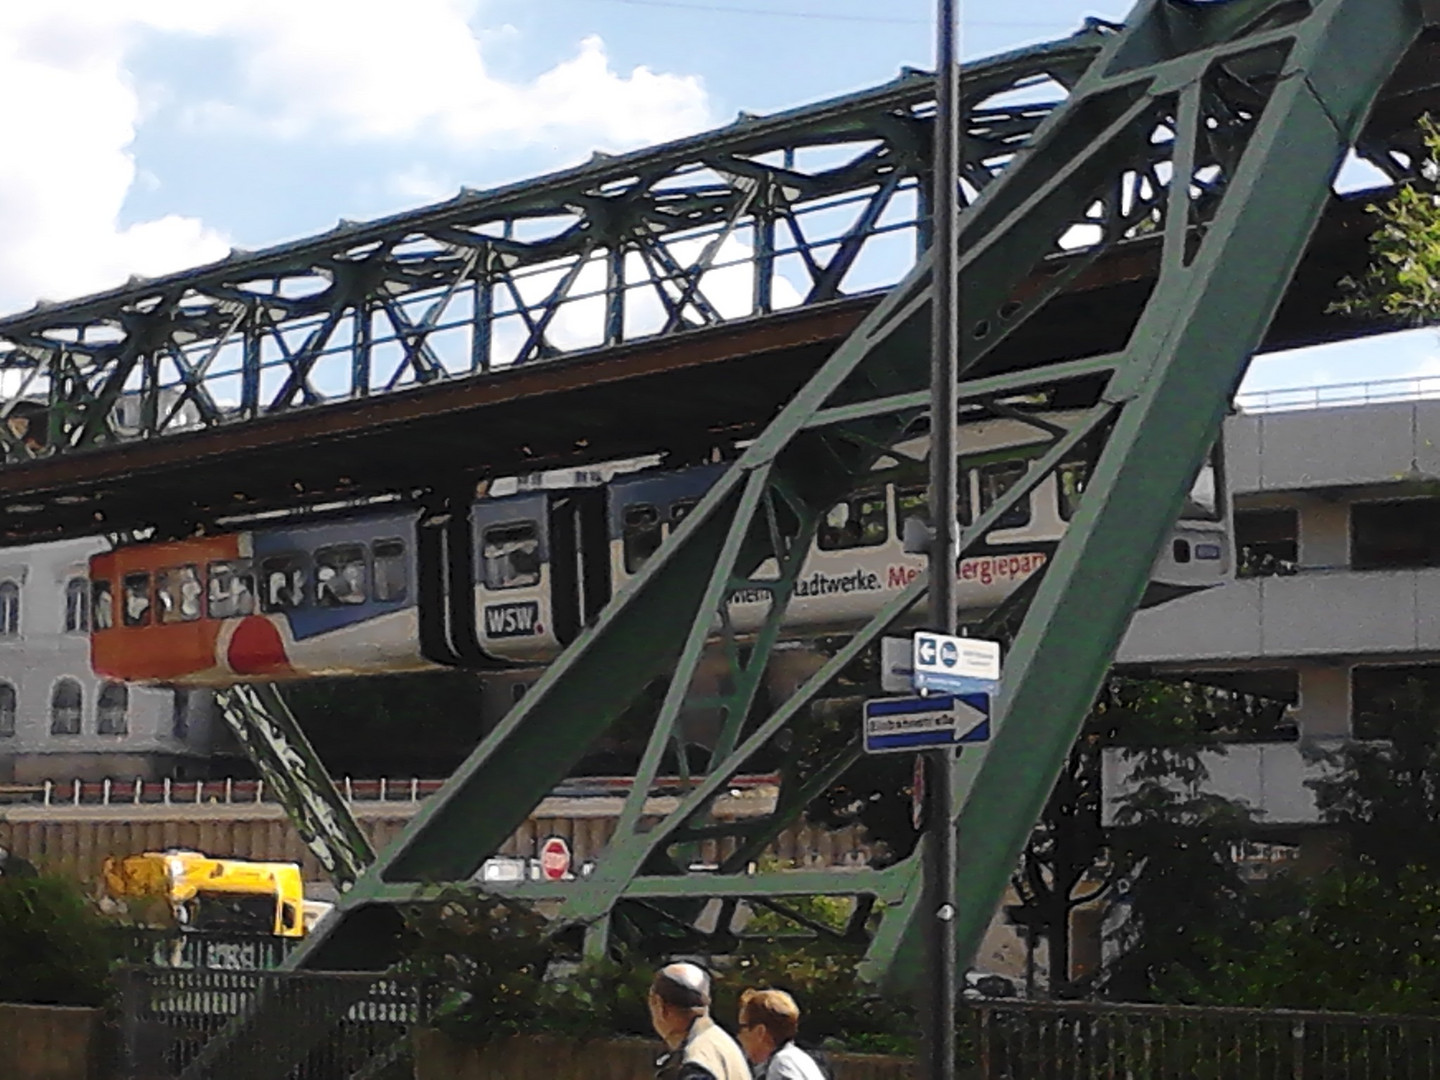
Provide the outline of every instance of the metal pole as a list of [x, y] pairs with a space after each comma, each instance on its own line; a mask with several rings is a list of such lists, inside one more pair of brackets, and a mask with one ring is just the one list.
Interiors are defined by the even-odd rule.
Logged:
[[[957, 461], [958, 308], [956, 282], [956, 263], [959, 159], [957, 131], [958, 103], [958, 70], [956, 40], [956, 0], [937, 0], [937, 112], [935, 120], [933, 194], [935, 256], [932, 289], [932, 346], [930, 430], [930, 504], [934, 535], [929, 554], [930, 623], [937, 632], [956, 633], [956, 572], [959, 543]], [[954, 1080], [957, 994], [955, 907], [957, 840], [952, 782], [953, 749], [928, 752], [929, 800], [926, 870], [927, 998], [922, 1007], [929, 1080]]]

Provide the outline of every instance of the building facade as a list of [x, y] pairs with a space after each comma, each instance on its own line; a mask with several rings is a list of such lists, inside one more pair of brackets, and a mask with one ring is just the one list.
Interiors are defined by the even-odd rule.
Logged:
[[0, 782], [22, 784], [111, 778], [182, 779], [207, 774], [218, 731], [210, 694], [141, 687], [97, 678], [90, 667], [88, 557], [104, 547], [104, 540], [90, 539], [0, 550]]
[[[1286, 719], [1267, 740], [1234, 745], [1207, 758], [1213, 791], [1248, 802], [1260, 824], [1279, 827], [1315, 825], [1320, 819], [1307, 781], [1321, 768], [1311, 752], [1346, 738], [1379, 739], [1407, 715], [1398, 698], [1417, 685], [1440, 687], [1440, 400], [1363, 401], [1365, 397], [1394, 392], [1379, 384], [1356, 403], [1269, 411], [1241, 411], [1226, 420], [1224, 450], [1234, 513], [1238, 576], [1227, 585], [1136, 614], [1116, 661], [1122, 671], [1179, 674], [1289, 702]], [[1109, 802], [1126, 788], [1124, 754], [1112, 751], [1106, 762]]]

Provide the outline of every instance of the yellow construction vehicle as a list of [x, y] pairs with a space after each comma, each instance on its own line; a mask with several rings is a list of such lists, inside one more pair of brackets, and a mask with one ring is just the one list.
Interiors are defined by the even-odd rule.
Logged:
[[272, 863], [212, 858], [196, 851], [173, 850], [106, 859], [103, 869], [104, 888], [111, 899], [123, 901], [141, 898], [164, 899], [176, 924], [184, 930], [301, 938], [330, 905], [305, 901], [300, 866], [295, 863]]

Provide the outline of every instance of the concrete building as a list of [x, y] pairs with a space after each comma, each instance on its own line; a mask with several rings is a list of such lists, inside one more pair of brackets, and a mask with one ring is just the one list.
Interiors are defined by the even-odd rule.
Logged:
[[[1353, 388], [1338, 404], [1319, 391], [1309, 400], [1258, 394], [1226, 421], [1224, 447], [1234, 513], [1238, 575], [1230, 584], [1137, 614], [1116, 661], [1124, 670], [1188, 674], [1292, 702], [1286, 721], [1271, 740], [1236, 745], [1208, 758], [1213, 790], [1249, 802], [1262, 825], [1309, 826], [1319, 821], [1312, 791], [1304, 785], [1319, 767], [1305, 750], [1346, 738], [1382, 738], [1403, 712], [1394, 706], [1394, 692], [1413, 677], [1440, 688], [1440, 399], [1373, 401], [1422, 389], [1419, 382]], [[1124, 791], [1126, 766], [1120, 753], [1107, 758], [1107, 796]]]
[[0, 782], [25, 784], [111, 778], [184, 778], [208, 774], [218, 726], [210, 694], [145, 688], [100, 679], [91, 672], [88, 641], [89, 611], [88, 556], [104, 547], [103, 540], [91, 539], [0, 551]]

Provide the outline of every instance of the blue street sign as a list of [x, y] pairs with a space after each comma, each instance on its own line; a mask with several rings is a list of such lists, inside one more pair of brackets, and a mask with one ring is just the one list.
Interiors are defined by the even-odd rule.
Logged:
[[864, 708], [864, 748], [867, 753], [886, 753], [987, 742], [991, 736], [991, 695], [984, 690], [959, 694], [904, 698], [890, 698], [867, 701]]
[[912, 656], [912, 688], [922, 693], [965, 693], [997, 690], [1000, 676], [1000, 647], [998, 642], [981, 639], [964, 638], [922, 631], [914, 634]]

